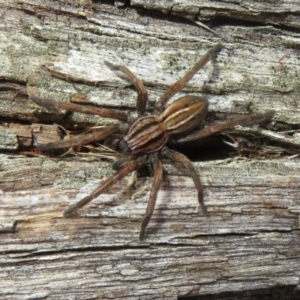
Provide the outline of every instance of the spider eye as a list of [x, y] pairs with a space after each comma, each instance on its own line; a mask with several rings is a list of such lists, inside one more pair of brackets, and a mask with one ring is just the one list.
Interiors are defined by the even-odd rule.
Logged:
[[117, 145], [119, 149], [120, 149], [123, 154], [128, 155], [129, 155], [131, 151], [130, 150], [127, 144], [127, 142], [122, 139], [118, 141]]

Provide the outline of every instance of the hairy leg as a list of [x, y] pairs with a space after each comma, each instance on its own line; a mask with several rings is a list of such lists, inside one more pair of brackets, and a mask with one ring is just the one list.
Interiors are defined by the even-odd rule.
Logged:
[[110, 118], [119, 120], [125, 122], [127, 122], [127, 116], [124, 112], [112, 109], [108, 109], [95, 107], [92, 106], [80, 105], [72, 103], [59, 102], [55, 100], [51, 99], [45, 99], [34, 96], [28, 96], [30, 97], [28, 98], [37, 104], [47, 108], [60, 110], [75, 111], [88, 114], [98, 115], [105, 118]]
[[208, 61], [212, 59], [213, 55], [221, 49], [222, 45], [221, 44], [217, 44], [205, 54], [202, 57], [183, 77], [171, 86], [159, 100], [156, 105], [156, 109], [158, 112], [162, 112], [165, 108], [167, 101], [184, 87], [191, 78], [205, 65]]
[[44, 144], [39, 144], [37, 145], [38, 149], [43, 151], [52, 149], [56, 149], [69, 148], [76, 146], [81, 146], [90, 143], [94, 141], [100, 141], [113, 134], [120, 132], [120, 128], [116, 125], [112, 125], [91, 132], [86, 134], [80, 134], [76, 136], [74, 136], [68, 139], [56, 141], [57, 142], [52, 142]]
[[142, 81], [133, 74], [126, 66], [113, 64], [107, 61], [104, 61], [107, 67], [114, 71], [120, 71], [124, 73], [129, 80], [133, 83], [136, 88], [138, 92], [137, 105], [137, 110], [140, 116], [144, 115], [146, 108], [147, 100], [148, 98], [146, 89]]
[[203, 188], [198, 175], [191, 161], [184, 155], [176, 151], [169, 149], [165, 147], [162, 151], [162, 154], [167, 157], [171, 159], [182, 163], [188, 170], [189, 171], [194, 183], [198, 193], [198, 201], [200, 205], [205, 216], [209, 216], [208, 215], [207, 209], [204, 203], [203, 196]]
[[163, 171], [162, 165], [160, 161], [157, 157], [158, 156], [154, 156], [152, 159], [152, 163], [154, 172], [154, 180], [151, 191], [150, 196], [147, 207], [145, 216], [144, 217], [142, 222], [141, 227], [139, 238], [141, 240], [143, 239], [145, 232], [145, 230], [150, 220], [153, 213], [156, 202], [157, 195], [162, 181]]
[[247, 124], [258, 123], [265, 119], [271, 118], [274, 114], [274, 111], [269, 111], [263, 114], [244, 116], [236, 118], [225, 123], [223, 123], [208, 127], [200, 130], [192, 134], [182, 138], [179, 139], [175, 142], [181, 143], [182, 142], [187, 142], [201, 139], [211, 135], [215, 133], [220, 132], [233, 127], [237, 125], [243, 125]]
[[64, 212], [64, 217], [68, 217], [75, 213], [78, 209], [84, 206], [94, 199], [100, 195], [105, 192], [118, 181], [133, 171], [138, 169], [142, 164], [142, 162], [140, 161], [134, 160], [130, 160], [127, 165], [117, 173], [115, 175], [108, 179], [89, 195], [85, 197], [75, 204], [68, 207]]

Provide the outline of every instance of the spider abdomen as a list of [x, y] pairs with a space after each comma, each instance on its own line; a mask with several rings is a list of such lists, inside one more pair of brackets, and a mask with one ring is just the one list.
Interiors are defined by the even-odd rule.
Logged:
[[207, 100], [197, 96], [185, 96], [180, 98], [175, 101], [168, 107], [163, 112], [160, 117], [170, 135], [175, 134], [181, 133], [189, 130], [193, 128], [199, 124], [205, 117], [207, 113], [208, 105]]
[[200, 123], [204, 118], [207, 112], [208, 102], [200, 97], [194, 96], [185, 96], [180, 98], [167, 107], [160, 116], [149, 116], [138, 119], [131, 127], [128, 133], [124, 138], [124, 140], [133, 154], [150, 153], [159, 150], [167, 142], [169, 135], [181, 133], [190, 130]]

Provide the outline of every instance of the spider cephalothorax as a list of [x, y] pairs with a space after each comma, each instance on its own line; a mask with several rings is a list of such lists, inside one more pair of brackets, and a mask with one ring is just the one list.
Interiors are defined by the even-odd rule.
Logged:
[[[124, 66], [116, 65], [106, 62], [105, 63], [110, 69], [123, 72], [131, 81], [136, 87], [138, 91], [137, 108], [139, 117], [131, 126], [128, 132], [124, 132], [118, 125], [110, 125], [99, 131], [92, 133], [80, 139], [76, 138], [65, 141], [39, 145], [39, 148], [44, 150], [58, 148], [70, 147], [78, 143], [82, 144], [91, 142], [91, 141], [104, 139], [114, 133], [123, 132], [124, 135], [121, 141], [124, 146], [125, 159], [122, 162], [122, 166], [114, 176], [106, 180], [95, 190], [92, 193], [75, 204], [66, 209], [63, 216], [71, 216], [76, 211], [98, 196], [106, 191], [119, 180], [128, 174], [138, 169], [146, 162], [150, 162], [153, 168], [154, 174], [154, 180], [145, 216], [142, 222], [139, 238], [142, 240], [147, 226], [154, 210], [157, 194], [162, 180], [163, 170], [160, 158], [166, 157], [184, 164], [189, 171], [196, 187], [198, 196], [198, 201], [201, 206], [203, 213], [207, 216], [207, 210], [203, 200], [203, 189], [199, 178], [190, 160], [184, 155], [176, 151], [169, 149], [166, 144], [170, 136], [186, 133], [186, 137], [181, 137], [177, 142], [196, 140], [237, 125], [252, 122], [257, 122], [272, 115], [272, 111], [260, 115], [240, 117], [225, 123], [205, 128], [190, 134], [188, 132], [199, 124], [205, 118], [208, 107], [208, 102], [204, 99], [198, 96], [185, 96], [180, 98], [167, 107], [166, 106], [167, 101], [185, 86], [195, 73], [207, 63], [217, 51], [221, 50], [221, 45], [217, 44], [204, 55], [183, 77], [170, 87], [157, 103], [154, 114], [149, 116], [145, 115], [147, 100], [147, 93], [143, 83], [128, 69]], [[97, 111], [89, 107], [70, 104], [61, 104], [53, 100], [42, 99], [31, 95], [30, 99], [37, 103], [48, 107], [63, 108], [71, 110], [75, 110], [87, 113], [96, 113], [102, 116], [126, 121], [126, 116], [122, 112], [98, 108]]]

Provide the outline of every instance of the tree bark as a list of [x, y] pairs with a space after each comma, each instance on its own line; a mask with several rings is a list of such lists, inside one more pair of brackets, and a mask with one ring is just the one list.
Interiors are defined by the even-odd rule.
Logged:
[[[300, 251], [299, 215], [300, 210], [299, 141], [298, 134], [300, 111], [298, 103], [300, 88], [299, 44], [300, 5], [296, 2], [244, 1], [233, 4], [222, 1], [133, 1], [129, 5], [123, 1], [101, 3], [97, 1], [25, 1], [7, 1], [1, 4], [0, 50], [0, 116], [2, 124], [0, 130], [0, 237], [0, 296], [6, 299], [173, 299], [186, 296], [224, 297], [223, 292], [239, 293], [248, 290], [243, 299], [250, 299], [251, 295], [283, 287], [286, 299], [298, 298]], [[117, 124], [122, 122], [93, 115], [43, 108], [28, 99], [28, 94], [68, 102], [90, 102], [101, 107], [120, 109], [135, 118], [136, 91], [129, 82], [107, 68], [104, 61], [123, 64], [143, 80], [149, 94], [149, 109], [168, 87], [184, 74], [205, 52], [220, 41], [224, 46], [214, 60], [197, 73], [184, 90], [177, 94], [170, 102], [185, 94], [200, 95], [209, 101], [207, 125], [239, 115], [263, 113], [273, 108], [275, 114], [268, 128], [252, 127], [251, 134], [267, 137], [281, 146], [275, 156], [264, 155], [247, 158], [240, 157], [193, 162], [204, 186], [204, 199], [210, 215], [207, 219], [198, 208], [196, 190], [186, 170], [179, 164], [164, 162], [164, 181], [158, 195], [156, 207], [142, 243], [138, 239], [141, 221], [145, 212], [153, 178], [141, 175], [136, 182], [138, 194], [128, 197], [125, 192], [128, 178], [123, 179], [72, 218], [63, 218], [63, 210], [88, 194], [106, 178], [114, 173], [108, 160], [86, 156], [49, 157], [31, 151], [36, 144], [61, 139], [61, 131], [55, 124], [70, 128]], [[194, 20], [205, 22], [227, 41], [196, 25]]]

